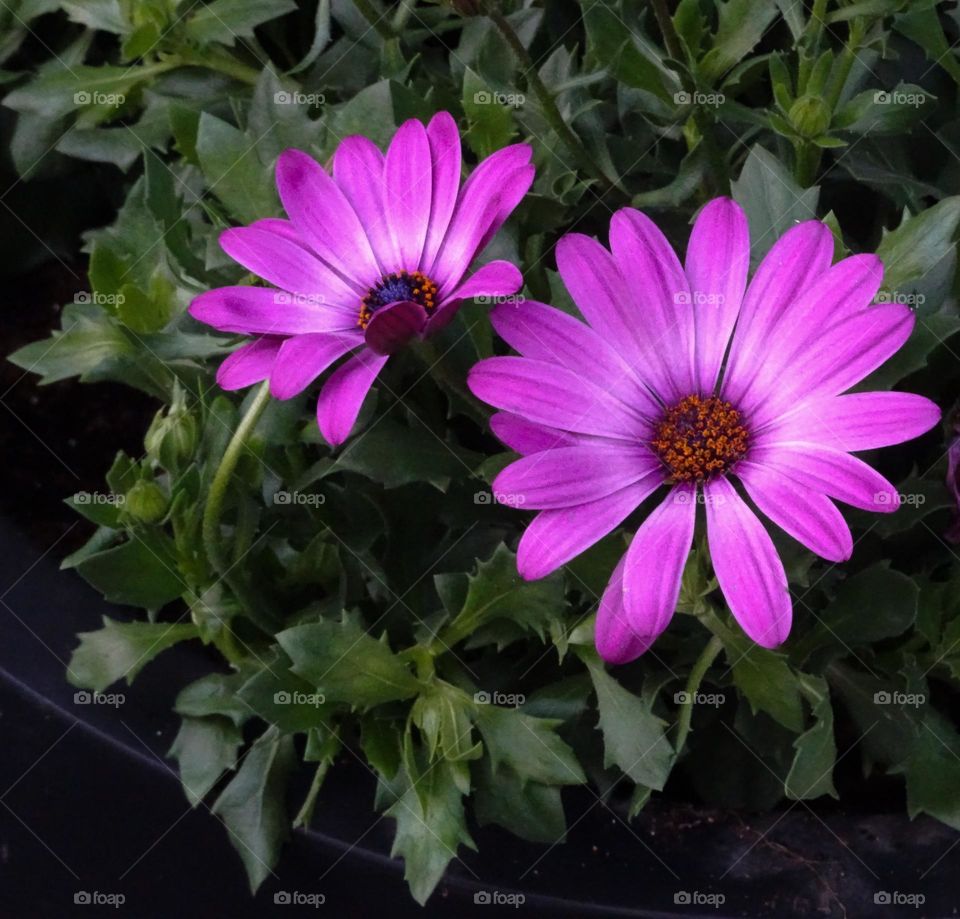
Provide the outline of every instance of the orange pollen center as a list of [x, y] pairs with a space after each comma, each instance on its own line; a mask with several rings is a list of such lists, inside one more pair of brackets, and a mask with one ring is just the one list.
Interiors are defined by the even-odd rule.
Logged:
[[429, 313], [437, 306], [438, 285], [420, 271], [410, 272], [403, 270], [383, 276], [367, 293], [362, 299], [358, 321], [360, 328], [365, 330], [377, 309], [397, 302], [410, 301], [420, 304]]
[[746, 454], [749, 438], [739, 411], [729, 403], [715, 396], [705, 397], [691, 394], [667, 410], [656, 428], [651, 445], [669, 472], [669, 479], [673, 482], [704, 481], [714, 476], [722, 474]]

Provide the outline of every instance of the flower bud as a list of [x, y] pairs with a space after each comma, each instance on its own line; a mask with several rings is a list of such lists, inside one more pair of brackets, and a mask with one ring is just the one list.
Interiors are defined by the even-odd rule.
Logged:
[[156, 482], [149, 480], [139, 479], [127, 493], [124, 507], [127, 514], [136, 520], [145, 523], [155, 523], [162, 519], [168, 507], [168, 497]]
[[198, 431], [195, 418], [185, 409], [174, 404], [167, 413], [163, 410], [157, 413], [147, 432], [144, 442], [147, 454], [164, 468], [170, 470], [177, 470], [191, 459], [196, 448]]
[[804, 95], [796, 100], [790, 108], [789, 120], [798, 133], [805, 138], [812, 139], [820, 136], [828, 130], [831, 120], [831, 113], [829, 108], [822, 98], [811, 95]]

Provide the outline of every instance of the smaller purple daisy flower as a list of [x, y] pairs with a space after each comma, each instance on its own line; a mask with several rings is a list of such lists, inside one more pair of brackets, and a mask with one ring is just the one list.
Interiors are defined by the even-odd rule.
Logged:
[[491, 318], [500, 336], [522, 356], [488, 358], [474, 366], [467, 382], [475, 395], [501, 410], [490, 419], [493, 431], [523, 458], [504, 468], [493, 484], [498, 501], [540, 510], [520, 541], [517, 560], [523, 578], [538, 579], [566, 563], [618, 526], [661, 485], [671, 489], [639, 528], [601, 598], [596, 620], [596, 648], [607, 661], [624, 664], [645, 652], [666, 628], [676, 608], [684, 565], [692, 545], [697, 508], [702, 503], [713, 569], [732, 613], [749, 637], [765, 648], [782, 644], [791, 629], [792, 607], [785, 570], [768, 532], [730, 480], [735, 476], [758, 511], [810, 550], [831, 562], [848, 559], [853, 536], [833, 500], [868, 510], [891, 513], [900, 505], [896, 488], [852, 453], [899, 443], [929, 430], [941, 416], [937, 406], [921, 396], [895, 392], [846, 392], [893, 355], [910, 336], [915, 316], [902, 304], [871, 305], [884, 275], [879, 258], [856, 255], [832, 265], [833, 239], [829, 228], [815, 220], [795, 226], [771, 248], [748, 285], [749, 235], [745, 214], [732, 200], [720, 198], [705, 205], [692, 230], [684, 267], [657, 226], [629, 207], [613, 215], [610, 252], [594, 239], [570, 233], [557, 246], [557, 269], [588, 325], [550, 306], [532, 302], [498, 305]]
[[278, 192], [289, 219], [266, 219], [221, 233], [220, 245], [231, 258], [275, 287], [231, 286], [202, 293], [189, 308], [195, 318], [220, 330], [257, 336], [222, 362], [216, 378], [223, 389], [234, 390], [268, 379], [272, 396], [285, 400], [300, 393], [338, 360], [349, 355], [324, 384], [317, 405], [318, 424], [326, 441], [337, 446], [348, 438], [369, 388], [391, 355], [413, 339], [431, 336], [448, 324], [465, 298], [511, 295], [523, 285], [519, 270], [507, 261], [490, 261], [465, 280], [467, 270], [530, 188], [534, 174], [530, 146], [518, 143], [483, 159], [461, 188], [461, 143], [453, 116], [441, 111], [427, 125], [412, 119], [398, 129], [385, 156], [367, 137], [355, 136], [344, 139], [334, 154], [332, 177], [308, 154], [289, 149], [280, 156], [276, 171]]

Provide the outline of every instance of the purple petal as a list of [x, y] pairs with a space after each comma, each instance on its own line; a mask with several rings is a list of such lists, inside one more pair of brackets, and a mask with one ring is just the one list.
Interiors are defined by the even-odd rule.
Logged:
[[562, 446], [568, 446], [578, 443], [577, 435], [531, 422], [519, 416], [505, 412], [495, 412], [490, 419], [490, 426], [496, 436], [510, 449], [522, 455], [540, 452]]
[[761, 393], [775, 386], [785, 371], [804, 361], [803, 354], [809, 348], [820, 349], [826, 332], [841, 321], [862, 314], [874, 298], [881, 282], [883, 270], [880, 260], [871, 255], [857, 255], [839, 262], [813, 281], [802, 295], [784, 307], [776, 324], [760, 345], [762, 354], [749, 371], [734, 380], [739, 401], [747, 403], [752, 393]]
[[936, 425], [941, 416], [939, 406], [922, 396], [900, 392], [862, 392], [821, 398], [806, 402], [799, 410], [775, 423], [763, 434], [763, 441], [802, 441], [816, 443], [846, 452], [866, 450], [898, 444], [919, 436]]
[[790, 303], [802, 296], [809, 285], [830, 267], [834, 246], [832, 234], [828, 227], [817, 221], [808, 221], [790, 229], [773, 246], [761, 262], [746, 291], [731, 344], [728, 365], [722, 386], [723, 397], [736, 403], [742, 393], [742, 388], [752, 377], [763, 357], [763, 344], [769, 337], [782, 313]]
[[495, 153], [479, 164], [460, 192], [455, 210], [443, 242], [428, 274], [440, 287], [443, 295], [458, 282], [473, 260], [486, 245], [525, 194], [532, 183], [535, 171], [533, 165], [522, 165], [530, 159], [531, 149], [525, 145], [515, 145]]
[[519, 543], [517, 553], [517, 565], [520, 576], [529, 581], [542, 578], [579, 555], [618, 526], [662, 481], [662, 476], [655, 471], [633, 484], [596, 500], [573, 507], [541, 511], [530, 523]]
[[421, 262], [426, 267], [432, 266], [449, 226], [459, 193], [462, 161], [460, 136], [455, 119], [447, 112], [439, 112], [431, 120], [427, 128], [432, 166], [433, 183], [429, 224]]
[[759, 390], [742, 403], [758, 427], [778, 418], [795, 407], [798, 401], [818, 396], [835, 395], [853, 386], [882, 364], [904, 344], [913, 329], [915, 317], [909, 308], [896, 303], [869, 308], [826, 329], [818, 341], [797, 354], [794, 361], [765, 390]]
[[555, 449], [521, 458], [504, 468], [493, 481], [493, 491], [501, 503], [533, 509], [546, 509], [570, 507], [597, 500], [623, 488], [660, 469], [660, 463], [647, 447], [622, 445], [576, 445]]
[[381, 274], [366, 234], [350, 202], [333, 178], [309, 154], [289, 148], [280, 155], [276, 166], [277, 185], [283, 206], [294, 225], [316, 252], [329, 264], [364, 288], [371, 286]]
[[526, 300], [519, 303], [501, 303], [491, 313], [491, 321], [498, 334], [514, 349], [526, 357], [560, 365], [578, 374], [583, 371], [585, 356], [589, 356], [592, 377], [623, 401], [634, 406], [650, 418], [660, 416], [660, 406], [617, 351], [588, 326], [568, 314], [536, 301]]
[[496, 260], [481, 267], [466, 281], [457, 288], [437, 308], [429, 318], [424, 332], [425, 336], [433, 335], [449, 324], [462, 304], [463, 300], [472, 298], [509, 296], [522, 286], [522, 277], [518, 269], [508, 261]]
[[706, 205], [700, 213], [693, 228], [688, 246], [685, 267], [691, 294], [691, 303], [695, 324], [695, 353], [700, 394], [713, 393], [723, 359], [738, 315], [745, 288], [749, 264], [750, 244], [747, 220], [741, 208], [729, 198], [717, 198]]
[[278, 218], [262, 218], [248, 225], [252, 228], [267, 231], [283, 237], [288, 240], [297, 244], [303, 248], [309, 249], [305, 241], [301, 236], [293, 225], [289, 220]]
[[350, 136], [341, 141], [334, 156], [333, 167], [334, 180], [341, 189], [353, 208], [370, 243], [381, 275], [394, 271], [399, 259], [386, 215], [383, 197], [384, 173], [384, 158], [381, 152], [370, 139], [360, 136]]
[[704, 485], [709, 549], [716, 577], [733, 615], [748, 636], [761, 647], [772, 648], [786, 640], [790, 630], [792, 618], [792, 605], [784, 568], [769, 535], [757, 517], [747, 506], [726, 479], [718, 478]]
[[541, 424], [571, 431], [634, 441], [648, 439], [651, 432], [648, 424], [623, 403], [582, 377], [562, 367], [520, 357], [493, 357], [481, 361], [469, 371], [468, 386], [477, 397], [495, 407], [509, 411]]
[[222, 331], [256, 334], [270, 334], [287, 335], [311, 332], [344, 330], [355, 326], [357, 314], [300, 300], [297, 296], [273, 289], [258, 287], [239, 286], [219, 288], [206, 292], [193, 299], [188, 311], [195, 319]]
[[631, 662], [646, 652], [653, 643], [657, 636], [644, 633], [630, 624], [624, 606], [624, 596], [623, 575], [626, 558], [624, 557], [615, 568], [599, 604], [595, 628], [595, 641], [598, 653], [607, 662], [618, 665]]
[[352, 288], [312, 253], [296, 242], [274, 232], [252, 227], [236, 227], [224, 231], [219, 238], [220, 245], [229, 256], [253, 273], [284, 290], [314, 298], [317, 302], [342, 307], [351, 306], [358, 301], [358, 289]]
[[636, 304], [635, 313], [651, 349], [663, 368], [664, 380], [657, 392], [670, 402], [694, 392], [696, 385], [694, 359], [695, 330], [693, 309], [687, 279], [673, 249], [659, 228], [644, 214], [631, 208], [623, 208], [611, 220], [610, 239], [613, 255], [633, 296], [630, 302]]
[[333, 446], [339, 445], [348, 438], [358, 416], [364, 400], [378, 374], [388, 360], [388, 356], [375, 355], [367, 349], [363, 349], [352, 356], [334, 371], [321, 390], [317, 408], [318, 425], [322, 435]]
[[362, 336], [357, 333], [315, 333], [290, 337], [283, 343], [270, 376], [270, 388], [272, 396], [282, 400], [291, 398], [301, 392], [326, 370], [334, 361], [362, 343]]
[[518, 268], [511, 263], [503, 260], [494, 260], [482, 266], [450, 294], [450, 299], [469, 299], [479, 297], [499, 297], [513, 295], [523, 284], [522, 276]]
[[222, 389], [230, 391], [244, 388], [268, 378], [284, 339], [276, 336], [263, 336], [252, 341], [237, 349], [221, 363], [216, 375], [217, 382]]
[[635, 659], [647, 651], [672, 618], [679, 594], [682, 572], [691, 546], [695, 516], [695, 490], [688, 486], [679, 486], [649, 515], [635, 535], [628, 551], [615, 570], [599, 604], [595, 633], [598, 654], [610, 663], [621, 664]]
[[396, 247], [401, 260], [397, 268], [412, 271], [419, 269], [430, 216], [433, 179], [430, 147], [425, 127], [419, 120], [409, 119], [398, 129], [388, 149], [385, 168], [387, 214]]
[[742, 462], [738, 465], [736, 473], [743, 483], [748, 494], [763, 514], [796, 540], [818, 555], [830, 561], [839, 562], [850, 558], [854, 546], [850, 530], [841, 514], [831, 500], [821, 493], [799, 486], [791, 480], [767, 467], [748, 462]]
[[367, 326], [365, 332], [365, 339], [368, 346], [377, 354], [386, 355], [394, 353], [408, 343], [410, 339], [422, 331], [427, 319], [427, 313], [423, 306], [413, 301], [399, 301], [376, 309]]
[[809, 490], [823, 493], [850, 505], [869, 511], [891, 513], [899, 508], [899, 494], [892, 484], [863, 461], [846, 453], [814, 444], [802, 443], [778, 443], [750, 449], [749, 462], [767, 467], [789, 478]]
[[692, 545], [696, 512], [696, 489], [692, 484], [677, 485], [647, 518], [634, 536], [625, 558], [624, 579], [624, 606], [629, 624], [638, 634], [650, 636], [651, 641], [666, 628], [676, 609], [684, 567]]

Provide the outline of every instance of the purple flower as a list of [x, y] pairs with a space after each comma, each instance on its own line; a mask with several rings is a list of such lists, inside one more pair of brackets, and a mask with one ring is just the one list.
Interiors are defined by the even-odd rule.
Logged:
[[900, 504], [896, 488], [851, 453], [906, 441], [933, 427], [941, 414], [935, 404], [917, 395], [893, 392], [843, 393], [888, 359], [908, 339], [915, 320], [909, 308], [895, 304], [870, 306], [881, 284], [882, 264], [874, 255], [854, 255], [831, 266], [833, 241], [830, 229], [815, 220], [795, 226], [774, 245], [748, 284], [749, 236], [745, 215], [732, 200], [716, 198], [696, 219], [683, 267], [665, 237], [645, 215], [627, 207], [614, 215], [610, 229], [611, 252], [586, 235], [568, 234], [556, 247], [560, 275], [588, 324], [541, 303], [501, 304], [491, 314], [496, 330], [522, 356], [492, 357], [473, 367], [468, 382], [474, 394], [501, 410], [490, 421], [497, 436], [523, 457], [505, 468], [493, 485], [499, 500], [540, 510], [519, 542], [518, 567], [523, 578], [540, 579], [609, 533], [662, 484], [671, 489], [644, 521], [612, 575], [599, 606], [596, 628], [597, 649], [608, 662], [625, 663], [644, 653], [667, 626], [676, 607], [684, 565], [692, 544], [697, 505], [704, 504], [707, 539], [716, 577], [733, 614], [749, 637], [766, 648], [783, 643], [791, 628], [792, 606], [783, 565], [763, 524], [731, 483], [734, 475], [758, 510], [810, 550], [833, 562], [850, 558], [853, 538], [833, 499], [867, 510], [891, 512]]
[[220, 244], [228, 256], [275, 287], [235, 286], [212, 290], [197, 297], [190, 306], [192, 316], [220, 330], [257, 336], [223, 361], [216, 378], [225, 390], [239, 389], [269, 378], [271, 395], [283, 400], [297, 395], [340, 358], [349, 355], [323, 385], [316, 410], [321, 433], [333, 445], [347, 439], [366, 395], [389, 356], [413, 338], [430, 336], [450, 322], [463, 299], [513, 294], [523, 283], [517, 267], [505, 261], [491, 261], [465, 280], [466, 271], [520, 201], [532, 183], [531, 147], [521, 144], [504, 148], [481, 162], [461, 188], [461, 147], [457, 125], [451, 115], [442, 111], [426, 126], [414, 119], [400, 126], [385, 156], [367, 137], [347, 137], [334, 153], [332, 178], [310, 155], [289, 149], [279, 157], [276, 172], [279, 194], [289, 219], [266, 219], [221, 233]]

